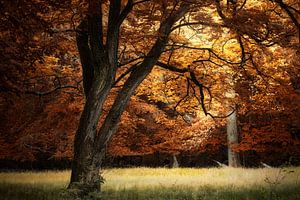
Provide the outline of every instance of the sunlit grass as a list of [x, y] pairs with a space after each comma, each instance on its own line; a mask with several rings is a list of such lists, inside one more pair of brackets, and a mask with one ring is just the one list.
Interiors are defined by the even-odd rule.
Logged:
[[[267, 178], [274, 182], [277, 178], [285, 175], [286, 177], [281, 180], [281, 184], [287, 184], [300, 183], [300, 168], [287, 168], [285, 172], [279, 169], [274, 168], [272, 169], [251, 169], [237, 168], [239, 169], [231, 168], [201, 168], [203, 169], [179, 168], [175, 169], [159, 168], [154, 169], [148, 168], [139, 168], [135, 169], [113, 169], [105, 170], [103, 174], [107, 181], [103, 188], [125, 189], [132, 188], [140, 188], [142, 189], [152, 187], [167, 187], [182, 186], [194, 188], [201, 186], [226, 187], [230, 186], [235, 187], [252, 187], [256, 185], [269, 185], [265, 180]], [[289, 175], [288, 171], [295, 171]]]
[[[178, 168], [174, 169], [162, 168], [145, 168], [105, 169], [102, 174], [105, 179], [105, 183], [102, 188], [103, 191], [101, 199], [254, 199], [300, 199], [300, 167], [282, 169], [276, 168], [267, 169], [223, 168]], [[48, 172], [40, 172], [0, 173], [0, 193], [5, 200], [28, 199], [63, 199], [60, 195], [67, 186], [70, 175], [70, 171], [50, 171]]]
[[45, 171], [37, 172], [28, 171], [24, 172], [6, 172], [0, 173], [0, 183], [21, 184], [34, 185], [38, 185], [43, 184], [57, 186], [66, 186], [70, 177], [70, 171]]

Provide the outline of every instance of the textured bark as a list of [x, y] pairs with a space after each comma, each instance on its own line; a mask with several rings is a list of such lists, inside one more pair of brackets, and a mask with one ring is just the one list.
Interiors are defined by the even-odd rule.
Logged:
[[101, 113], [103, 105], [110, 90], [113, 84], [115, 76], [116, 66], [112, 66], [109, 61], [107, 52], [102, 42], [102, 18], [101, 13], [93, 12], [91, 10], [91, 14], [88, 18], [87, 23], [83, 21], [79, 27], [82, 30], [88, 30], [88, 34], [83, 34], [79, 32], [77, 35], [77, 44], [83, 70], [83, 79], [86, 98], [86, 102], [81, 116], [74, 143], [74, 156], [72, 166], [72, 173], [69, 188], [75, 188], [85, 193], [87, 192], [100, 190], [100, 185], [99, 166], [93, 165], [94, 151], [94, 144], [97, 131], [97, 126]]
[[83, 111], [81, 117], [78, 129], [76, 135], [74, 145], [74, 155], [72, 168], [71, 183], [75, 183], [75, 185], [81, 185], [80, 187], [86, 188], [92, 190], [100, 190], [99, 183], [100, 185], [99, 167], [92, 165], [93, 161], [93, 154], [94, 142], [96, 134], [96, 127], [100, 117], [103, 104], [111, 86], [108, 82], [103, 85], [103, 81], [96, 80], [90, 92], [88, 97]]
[[227, 127], [227, 131], [228, 149], [228, 165], [231, 167], [237, 167], [241, 166], [240, 161], [239, 153], [233, 150], [232, 147], [234, 145], [238, 144], [239, 134], [238, 136], [237, 121], [237, 115], [235, 110], [228, 118]]

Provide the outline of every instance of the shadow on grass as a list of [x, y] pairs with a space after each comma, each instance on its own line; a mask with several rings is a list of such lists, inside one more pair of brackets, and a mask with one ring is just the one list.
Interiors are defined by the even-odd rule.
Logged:
[[[249, 200], [299, 200], [300, 196], [299, 185], [285, 185], [276, 189], [269, 187], [244, 188], [246, 189], [230, 187], [220, 187], [222, 188], [204, 186], [197, 189], [179, 187], [169, 188], [163, 188], [139, 189], [109, 190], [104, 191], [100, 194], [94, 193], [85, 198], [86, 199], [121, 200], [180, 200], [244, 200], [242, 199]], [[46, 185], [34, 185], [12, 184], [2, 183], [0, 186], [0, 199], [3, 200], [71, 200], [75, 199], [69, 196], [65, 189], [66, 188], [56, 186]]]

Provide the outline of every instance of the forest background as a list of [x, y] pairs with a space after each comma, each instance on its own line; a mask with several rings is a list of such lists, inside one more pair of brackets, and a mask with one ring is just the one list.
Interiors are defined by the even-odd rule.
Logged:
[[[235, 2], [231, 1], [214, 4], [207, 0], [207, 6], [200, 7], [196, 16], [190, 15], [181, 20], [152, 72], [143, 82], [132, 97], [120, 121], [118, 131], [113, 137], [107, 148], [105, 166], [169, 166], [175, 155], [180, 166], [209, 166], [216, 165], [215, 160], [226, 164], [228, 147], [226, 129], [227, 117], [235, 111], [237, 114], [239, 142], [230, 148], [239, 153], [243, 166], [258, 166], [262, 162], [277, 166], [287, 163], [296, 165], [300, 164], [300, 113], [299, 2], [291, 1], [254, 1]], [[80, 58], [76, 45], [76, 33], [79, 34], [78, 26], [87, 6], [84, 2], [74, 0], [70, 1], [45, 1], [26, 0], [17, 2], [9, 1], [1, 1], [0, 45], [1, 49], [0, 77], [1, 91], [0, 158], [3, 168], [61, 168], [70, 167], [70, 162], [73, 157], [73, 148], [74, 138], [85, 100]], [[104, 106], [103, 112], [106, 116], [119, 90], [130, 73], [146, 55], [156, 35], [157, 21], [163, 20], [155, 12], [164, 12], [163, 8], [168, 8], [168, 1], [154, 1], [146, 5], [148, 9], [141, 7], [134, 12], [135, 16], [143, 16], [146, 20], [140, 21], [131, 15], [122, 27], [119, 52], [119, 67], [113, 89]], [[139, 35], [133, 35], [132, 27], [139, 30]], [[198, 23], [190, 23], [191, 18]]]

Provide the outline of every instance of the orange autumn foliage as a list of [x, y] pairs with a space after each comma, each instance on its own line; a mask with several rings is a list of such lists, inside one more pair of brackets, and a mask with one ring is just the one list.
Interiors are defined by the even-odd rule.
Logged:
[[[183, 73], [174, 73], [157, 66], [139, 88], [123, 115], [119, 130], [110, 143], [107, 153], [114, 156], [139, 155], [151, 154], [157, 151], [173, 154], [187, 153], [191, 154], [206, 153], [211, 154], [219, 152], [222, 147], [226, 145], [225, 121], [221, 119], [216, 121], [204, 115], [200, 104], [198, 87], [191, 81], [193, 72], [199, 82], [208, 88], [204, 90], [205, 97], [204, 102], [208, 112], [215, 116], [226, 116], [232, 103], [239, 106], [240, 128], [240, 144], [235, 147], [235, 151], [264, 153], [273, 152], [299, 157], [300, 104], [299, 89], [299, 45], [297, 41], [297, 30], [283, 9], [268, 1], [250, 1], [234, 16], [221, 0], [225, 20], [220, 17], [214, 4], [207, 3], [207, 6], [197, 9], [197, 15], [191, 15], [191, 19], [201, 21], [200, 25], [186, 29], [176, 30], [170, 37], [170, 42], [160, 60], [183, 70], [190, 70]], [[28, 1], [18, 8], [7, 0], [4, 14], [1, 18], [1, 47], [4, 51], [1, 63], [1, 98], [0, 159], [10, 159], [19, 161], [34, 160], [44, 157], [51, 159], [72, 159], [73, 142], [80, 114], [84, 103], [79, 58], [76, 48], [74, 26], [78, 23], [82, 10], [86, 5], [76, 1], [62, 1], [49, 7], [47, 1], [33, 1], [35, 6]], [[119, 77], [131, 67], [130, 61], [136, 59], [135, 64], [147, 53], [156, 36], [155, 28], [161, 19], [160, 11], [163, 4], [173, 4], [169, 1], [155, 1], [152, 8], [159, 11], [152, 13], [143, 5], [135, 10], [128, 18], [120, 36], [120, 63], [124, 64], [118, 71]], [[123, 78], [116, 86], [103, 112], [107, 113], [120, 86], [125, 82]], [[229, 97], [233, 90], [237, 94], [235, 98]], [[288, 5], [293, 6], [294, 1], [285, 1]], [[276, 16], [276, 12], [281, 12], [285, 17]], [[136, 16], [143, 16], [144, 20], [140, 22]], [[271, 34], [264, 35], [268, 28]], [[274, 12], [268, 9], [274, 6]], [[32, 9], [28, 14], [27, 9]], [[299, 22], [299, 16], [295, 14]], [[246, 60], [241, 64], [242, 59]]]

